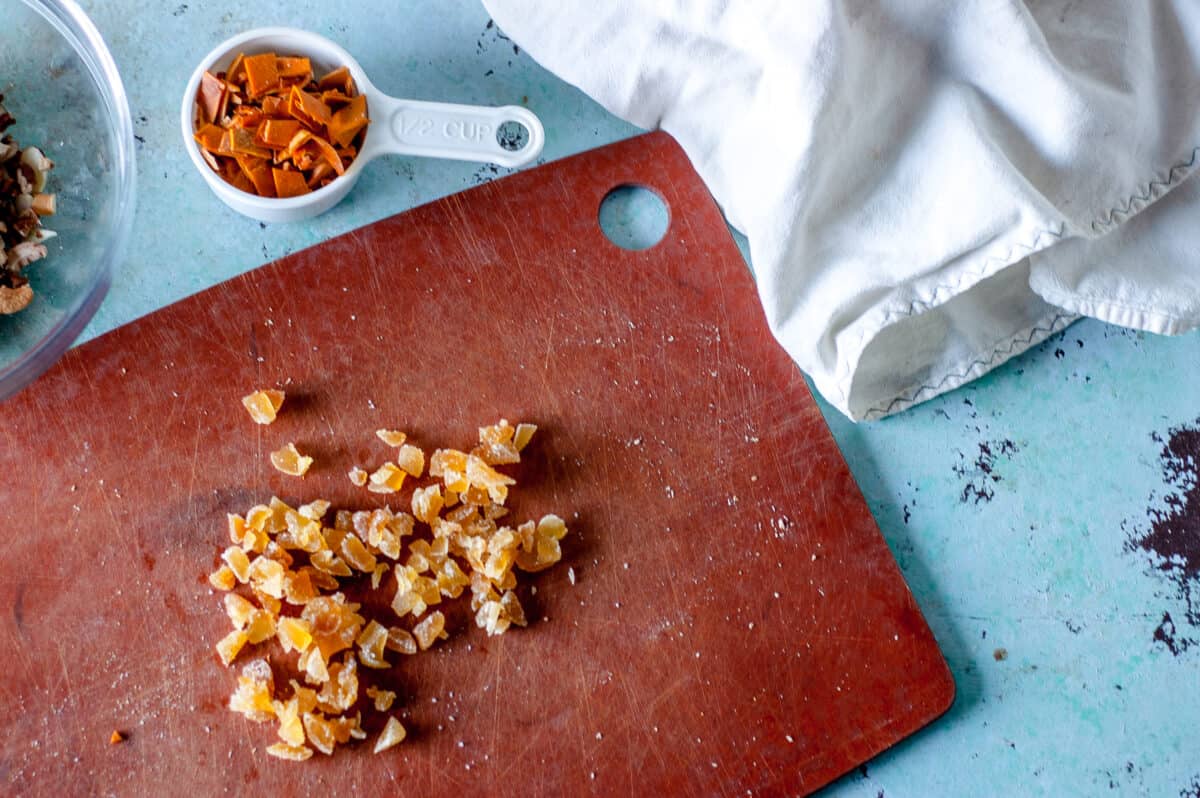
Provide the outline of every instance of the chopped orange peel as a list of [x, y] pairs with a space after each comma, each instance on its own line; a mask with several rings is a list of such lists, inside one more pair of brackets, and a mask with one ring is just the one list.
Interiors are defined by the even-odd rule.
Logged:
[[305, 195], [311, 191], [304, 175], [297, 171], [276, 168], [271, 170], [274, 196], [281, 199]]
[[261, 53], [249, 55], [239, 54], [226, 71], [204, 72], [196, 97], [194, 137], [207, 163], [218, 175], [241, 190], [264, 197], [285, 198], [298, 196], [317, 190], [343, 174], [359, 152], [369, 121], [366, 97], [358, 93], [349, 69], [343, 65], [317, 80], [309, 57]]
[[272, 90], [278, 89], [280, 85], [280, 77], [277, 57], [272, 53], [264, 53], [244, 57], [242, 62], [245, 70], [245, 80], [247, 92], [251, 98], [261, 97]]

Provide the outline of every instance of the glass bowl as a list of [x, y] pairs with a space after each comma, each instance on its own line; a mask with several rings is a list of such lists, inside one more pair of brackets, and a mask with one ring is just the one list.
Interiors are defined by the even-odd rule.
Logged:
[[46, 242], [48, 256], [24, 269], [35, 293], [31, 305], [16, 314], [0, 316], [0, 401], [32, 382], [65, 352], [97, 310], [110, 285], [114, 267], [125, 249], [131, 230], [136, 194], [132, 123], [126, 95], [113, 60], [95, 27], [73, 0], [0, 0], [0, 90], [6, 107], [16, 121], [7, 131], [21, 146], [38, 145], [55, 164], [45, 189], [57, 195], [57, 214], [43, 219], [44, 226], [58, 234]]

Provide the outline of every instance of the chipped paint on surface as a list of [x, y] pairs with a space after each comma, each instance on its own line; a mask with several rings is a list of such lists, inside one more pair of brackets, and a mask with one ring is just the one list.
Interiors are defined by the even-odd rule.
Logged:
[[1147, 509], [1148, 526], [1134, 526], [1127, 545], [1131, 550], [1147, 555], [1152, 569], [1169, 583], [1175, 598], [1183, 602], [1183, 615], [1175, 619], [1169, 611], [1164, 611], [1160, 622], [1153, 632], [1153, 639], [1175, 656], [1182, 654], [1194, 644], [1200, 631], [1200, 419], [1194, 422], [1169, 429], [1165, 437], [1155, 432], [1151, 438], [1161, 446], [1159, 463], [1166, 494]]
[[[990, 502], [995, 496], [995, 485], [1002, 480], [1002, 476], [997, 470], [997, 464], [1010, 460], [1019, 451], [1019, 447], [1010, 439], [980, 441], [977, 445], [977, 451], [969, 454], [959, 451], [959, 462], [954, 465], [953, 472], [964, 481], [959, 499], [963, 503], [972, 502], [977, 505], [983, 502]], [[968, 462], [970, 455], [974, 455], [974, 462]]]

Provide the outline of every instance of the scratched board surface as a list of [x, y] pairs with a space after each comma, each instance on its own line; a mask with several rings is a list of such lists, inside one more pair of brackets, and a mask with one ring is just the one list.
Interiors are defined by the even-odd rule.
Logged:
[[[653, 133], [473, 189], [289, 256], [87, 343], [4, 407], [10, 434], [0, 452], [0, 506], [21, 508], [0, 547], [4, 690], [10, 720], [0, 732], [0, 777], [18, 793], [155, 794], [176, 782], [201, 795], [245, 790], [286, 795], [323, 785], [429, 794], [797, 794], [817, 788], [938, 716], [953, 698], [948, 670], [798, 371], [772, 340], [742, 261], [702, 183], [670, 137]], [[448, 610], [451, 639], [366, 680], [395, 690], [410, 740], [381, 756], [362, 745], [298, 765], [267, 757], [272, 727], [251, 724], [223, 707], [236, 678], [212, 653], [228, 622], [205, 579], [224, 543], [224, 515], [278, 495], [295, 503], [323, 496], [341, 507], [370, 507], [385, 501], [350, 485], [347, 468], [380, 463], [388, 452], [371, 433], [382, 426], [403, 427], [423, 448], [470, 446], [477, 426], [500, 418], [535, 421], [541, 429], [515, 474], [514, 519], [558, 511], [570, 524], [561, 564], [530, 579], [521, 594], [533, 620], [529, 628], [487, 639], [459, 605]], [[597, 227], [596, 209], [610, 189], [629, 182], [653, 187], [670, 207], [671, 224], [662, 243], [639, 253], [613, 247]], [[273, 384], [288, 390], [284, 413], [268, 428], [252, 424], [237, 400], [250, 389]], [[265, 454], [290, 440], [317, 459], [304, 481], [273, 472]], [[129, 732], [126, 743], [108, 745], [113, 729]]]

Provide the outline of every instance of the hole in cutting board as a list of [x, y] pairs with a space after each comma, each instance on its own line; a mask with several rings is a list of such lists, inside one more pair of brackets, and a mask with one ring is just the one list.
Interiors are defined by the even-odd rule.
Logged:
[[654, 191], [644, 186], [625, 184], [615, 188], [604, 197], [599, 207], [599, 224], [606, 237], [619, 247], [628, 250], [645, 250], [659, 243], [665, 235], [669, 224], [669, 212], [665, 201]]
[[514, 152], [522, 149], [528, 144], [530, 136], [528, 128], [518, 121], [510, 120], [502, 123], [497, 127], [496, 138], [498, 144], [505, 151]]

